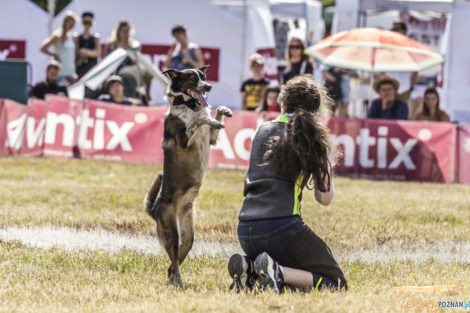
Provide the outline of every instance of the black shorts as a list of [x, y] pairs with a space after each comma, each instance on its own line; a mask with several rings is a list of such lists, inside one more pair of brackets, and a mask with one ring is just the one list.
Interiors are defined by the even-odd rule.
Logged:
[[308, 271], [315, 275], [327, 278], [336, 283], [342, 288], [347, 288], [347, 283], [343, 273], [333, 256], [331, 251], [324, 241], [315, 234], [302, 220], [300, 216], [292, 216], [292, 217], [259, 221], [239, 222], [237, 230], [240, 243], [242, 248], [249, 258], [253, 260], [262, 252], [266, 252], [282, 266]]

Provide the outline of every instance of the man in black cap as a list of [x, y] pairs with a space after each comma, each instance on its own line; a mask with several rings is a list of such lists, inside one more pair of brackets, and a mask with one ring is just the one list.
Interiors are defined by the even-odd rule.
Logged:
[[138, 104], [133, 99], [124, 97], [124, 90], [123, 81], [121, 77], [116, 75], [111, 75], [105, 82], [104, 87], [108, 94], [103, 94], [97, 99], [101, 101], [109, 102], [126, 105], [134, 105]]
[[92, 68], [97, 64], [97, 59], [101, 53], [101, 47], [99, 41], [99, 34], [93, 34], [90, 32], [93, 25], [94, 18], [94, 14], [90, 11], [82, 13], [82, 19], [83, 33], [78, 36], [74, 38], [77, 49], [76, 66], [76, 72], [80, 77], [84, 75]]
[[44, 99], [46, 94], [57, 94], [61, 95], [68, 96], [67, 89], [65, 86], [58, 86], [58, 78], [60, 74], [61, 66], [59, 62], [55, 60], [50, 60], [47, 65], [46, 72], [46, 80], [35, 85], [33, 87], [30, 92], [29, 97]]

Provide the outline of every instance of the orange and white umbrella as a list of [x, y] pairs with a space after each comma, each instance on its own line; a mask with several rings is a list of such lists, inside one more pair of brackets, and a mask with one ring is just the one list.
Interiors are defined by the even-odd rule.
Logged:
[[322, 63], [333, 66], [344, 68], [374, 72], [401, 71], [413, 72], [420, 71], [443, 62], [444, 60], [442, 56], [422, 44], [399, 33], [391, 31], [374, 28], [358, 28], [335, 34], [326, 38], [305, 50], [305, 53], [319, 59]]

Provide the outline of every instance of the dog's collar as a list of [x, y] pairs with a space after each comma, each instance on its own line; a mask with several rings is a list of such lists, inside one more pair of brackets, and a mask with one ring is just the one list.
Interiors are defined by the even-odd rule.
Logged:
[[193, 111], [197, 111], [200, 107], [197, 103], [196, 99], [193, 98], [189, 96], [182, 92], [177, 92], [173, 91], [169, 86], [167, 92], [166, 98], [167, 97], [168, 102], [175, 106], [181, 105], [185, 105]]
[[186, 94], [180, 91], [176, 92], [171, 89], [171, 87], [168, 87], [167, 92], [167, 97], [174, 98], [175, 98], [179, 96], [183, 96], [184, 101], [189, 101], [187, 100], [193, 99], [193, 98]]

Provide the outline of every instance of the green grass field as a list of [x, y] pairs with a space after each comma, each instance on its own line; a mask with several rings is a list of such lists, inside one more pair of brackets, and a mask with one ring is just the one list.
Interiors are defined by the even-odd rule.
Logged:
[[[165, 255], [155, 256], [128, 251], [113, 253], [96, 250], [68, 251], [57, 248], [47, 250], [32, 248], [15, 241], [0, 242], [0, 312], [232, 312], [432, 312], [428, 307], [422, 310], [401, 307], [402, 303], [412, 299], [449, 300], [466, 302], [470, 300], [470, 263], [457, 261], [443, 262], [428, 260], [423, 262], [391, 260], [387, 262], [365, 263], [352, 261], [340, 262], [351, 287], [348, 293], [317, 292], [307, 293], [287, 293], [279, 296], [269, 292], [262, 294], [237, 294], [229, 291], [230, 278], [226, 269], [227, 257], [195, 257], [186, 260], [182, 267], [185, 290], [176, 290], [166, 285], [166, 270], [169, 260]], [[154, 166], [72, 160], [13, 158], [2, 158], [0, 162], [0, 230], [10, 226], [65, 226], [77, 229], [103, 229], [124, 234], [151, 235], [155, 234], [155, 224], [142, 208], [142, 200], [154, 176], [161, 168]], [[312, 192], [305, 192], [302, 207], [302, 214], [307, 224], [332, 247], [333, 253], [347, 256], [349, 252], [388, 245], [398, 246], [404, 249], [414, 244], [470, 242], [470, 186], [359, 180], [338, 177], [334, 179], [336, 194], [332, 206], [324, 207], [316, 204]], [[238, 171], [208, 170], [196, 206], [196, 234], [198, 239], [228, 243], [237, 243], [236, 231], [237, 217], [242, 200], [244, 172]], [[444, 284], [457, 285], [457, 292], [445, 295], [395, 295], [390, 291], [394, 286], [411, 285], [439, 285]], [[452, 312], [458, 309], [441, 308], [438, 312]]]

